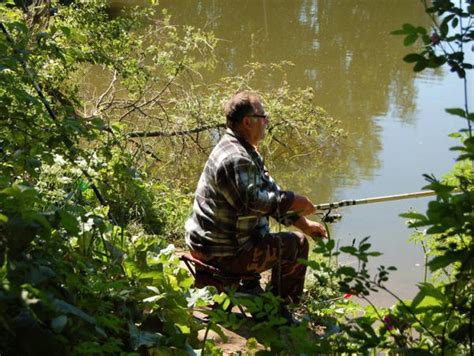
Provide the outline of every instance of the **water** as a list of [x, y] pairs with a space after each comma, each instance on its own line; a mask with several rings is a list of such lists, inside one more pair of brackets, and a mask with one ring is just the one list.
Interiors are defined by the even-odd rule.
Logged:
[[[206, 77], [211, 81], [221, 76], [243, 74], [246, 62], [253, 61], [267, 63], [288, 60], [295, 64], [286, 70], [286, 80], [293, 86], [314, 88], [318, 104], [326, 109], [331, 116], [342, 121], [342, 125], [349, 135], [341, 148], [344, 154], [340, 162], [321, 167], [303, 159], [296, 163], [302, 165], [295, 173], [304, 179], [282, 179], [286, 188], [307, 193], [315, 203], [418, 191], [426, 184], [421, 174], [428, 173], [440, 176], [448, 171], [454, 162], [454, 154], [447, 149], [457, 143], [446, 135], [466, 125], [464, 121], [444, 113], [444, 108], [462, 106], [462, 82], [453, 75], [441, 70], [425, 72], [416, 75], [402, 59], [410, 50], [403, 47], [401, 38], [389, 34], [406, 22], [428, 26], [429, 22], [420, 2], [411, 0], [357, 0], [245, 0], [233, 1], [211, 0], [180, 1], [162, 0], [160, 6], [169, 10], [174, 23], [191, 25], [212, 31], [222, 40], [217, 53], [221, 60], [217, 69]], [[343, 220], [334, 226], [333, 235], [343, 243], [369, 236], [375, 249], [384, 253], [373, 264], [395, 265], [399, 268], [392, 276], [389, 287], [403, 298], [410, 297], [416, 292], [415, 284], [423, 278], [423, 254], [421, 248], [407, 242], [411, 232], [397, 215], [411, 208], [424, 212], [428, 199], [421, 199], [342, 208]], [[272, 173], [277, 179], [289, 170], [295, 169], [295, 162], [272, 162], [277, 168]], [[379, 294], [371, 298], [377, 305], [389, 305], [392, 301], [388, 296]], [[278, 84], [268, 76], [256, 85], [262, 89]]]

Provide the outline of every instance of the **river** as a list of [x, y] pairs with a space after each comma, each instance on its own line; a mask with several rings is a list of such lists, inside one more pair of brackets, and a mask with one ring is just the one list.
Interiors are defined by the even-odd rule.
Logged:
[[[454, 154], [448, 150], [457, 143], [446, 135], [465, 126], [465, 122], [444, 112], [445, 107], [462, 107], [462, 82], [454, 75], [442, 69], [415, 74], [401, 58], [411, 50], [403, 46], [401, 37], [390, 35], [391, 31], [400, 28], [405, 22], [429, 26], [429, 20], [425, 14], [421, 2], [410, 0], [237, 0], [232, 1], [212, 0], [179, 1], [161, 0], [160, 7], [168, 9], [173, 23], [190, 25], [214, 32], [221, 42], [217, 52], [220, 62], [216, 70], [209, 75], [210, 82], [220, 76], [241, 74], [248, 61], [267, 63], [287, 60], [295, 64], [286, 70], [286, 80], [294, 87], [312, 87], [316, 94], [317, 104], [341, 122], [348, 135], [342, 146], [344, 160], [343, 164], [326, 163], [327, 167], [322, 167], [315, 162], [299, 160], [301, 166], [296, 170], [294, 162], [272, 162], [273, 174], [277, 180], [280, 174], [292, 169], [300, 179], [284, 180], [285, 188], [306, 192], [315, 203], [419, 191], [426, 183], [421, 174], [434, 174], [439, 177], [448, 171], [454, 162]], [[398, 270], [392, 274], [388, 286], [402, 298], [412, 297], [416, 291], [416, 283], [423, 279], [424, 257], [421, 246], [408, 242], [411, 232], [398, 214], [413, 209], [424, 212], [429, 198], [343, 208], [339, 211], [344, 218], [332, 228], [332, 234], [342, 245], [369, 235], [375, 250], [384, 254], [372, 261], [372, 268], [380, 264], [397, 266]], [[394, 301], [388, 295], [376, 294], [370, 299], [379, 305], [389, 305]], [[263, 88], [273, 85], [270, 77], [258, 84]]]

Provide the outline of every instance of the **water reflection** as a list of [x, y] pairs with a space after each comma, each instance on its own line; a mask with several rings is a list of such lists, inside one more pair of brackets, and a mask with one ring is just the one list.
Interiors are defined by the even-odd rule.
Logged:
[[[260, 0], [220, 1], [216, 0], [178, 1], [162, 0], [161, 6], [168, 9], [175, 22], [212, 30], [222, 41], [218, 54], [222, 59], [219, 69], [206, 77], [211, 81], [223, 75], [234, 75], [242, 73], [245, 64], [251, 61], [267, 63], [289, 60], [295, 64], [286, 71], [286, 80], [294, 86], [311, 86], [316, 92], [317, 104], [325, 108], [330, 115], [340, 120], [349, 134], [340, 154], [327, 160], [321, 158], [308, 162], [308, 157], [275, 162], [279, 168], [275, 174], [285, 185], [301, 189], [320, 200], [328, 200], [337, 187], [356, 185], [361, 178], [371, 178], [380, 167], [378, 155], [382, 147], [379, 123], [389, 112], [409, 124], [414, 116], [416, 92], [413, 73], [400, 59], [405, 55], [399, 39], [388, 34], [407, 22], [422, 24], [427, 22], [421, 5], [411, 0], [350, 1], [346, 0], [301, 0], [297, 1], [273, 0]], [[265, 76], [255, 83], [257, 89], [279, 84], [271, 76]]]
[[[287, 69], [284, 79], [292, 85], [301, 87], [310, 86], [315, 90], [318, 105], [322, 106], [335, 118], [341, 121], [344, 128], [348, 133], [347, 139], [338, 152], [310, 160], [307, 156], [289, 157], [269, 162], [278, 167], [278, 171], [272, 170], [284, 185], [294, 187], [322, 200], [328, 200], [337, 188], [357, 185], [361, 179], [370, 179], [381, 166], [378, 157], [383, 145], [380, 137], [381, 127], [380, 122], [389, 114], [408, 124], [413, 120], [417, 95], [412, 70], [400, 60], [406, 52], [400, 44], [400, 39], [390, 35], [391, 31], [408, 22], [426, 24], [427, 19], [420, 4], [411, 0], [350, 1], [346, 0], [259, 0], [222, 1], [218, 0], [175, 1], [161, 0], [160, 6], [169, 10], [175, 24], [191, 25], [212, 31], [222, 40], [217, 53], [221, 59], [217, 69], [205, 75], [206, 81], [213, 82], [226, 75], [236, 75], [245, 72], [244, 66], [250, 61], [266, 63], [288, 60], [295, 64]], [[280, 84], [281, 79], [265, 74], [252, 83], [259, 90]], [[123, 8], [124, 1], [111, 1], [112, 7]]]

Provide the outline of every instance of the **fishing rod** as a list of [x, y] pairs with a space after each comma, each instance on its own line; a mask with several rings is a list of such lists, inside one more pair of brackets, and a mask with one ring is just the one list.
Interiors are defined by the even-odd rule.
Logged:
[[347, 206], [359, 205], [390, 201], [409, 199], [431, 196], [436, 195], [436, 192], [432, 190], [423, 191], [408, 193], [393, 195], [373, 197], [369, 198], [353, 200], [345, 200], [337, 202], [327, 203], [315, 205], [316, 210], [329, 210]]
[[339, 221], [343, 216], [340, 214], [331, 212], [332, 209], [336, 209], [341, 207], [367, 204], [398, 200], [411, 199], [436, 195], [436, 191], [430, 190], [408, 193], [394, 195], [382, 196], [353, 200], [345, 200], [337, 202], [328, 203], [313, 205], [319, 213], [323, 215], [321, 220], [327, 223], [331, 223]]

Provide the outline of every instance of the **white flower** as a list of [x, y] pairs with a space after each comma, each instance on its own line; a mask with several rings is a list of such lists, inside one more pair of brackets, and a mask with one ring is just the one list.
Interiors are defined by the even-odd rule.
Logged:
[[66, 162], [63, 157], [63, 156], [58, 154], [54, 154], [53, 157], [55, 164], [60, 165], [58, 166], [62, 166], [66, 164]]
[[82, 231], [83, 233], [92, 230], [94, 223], [94, 222], [93, 218], [89, 218], [86, 222], [82, 224]]
[[66, 176], [63, 176], [58, 178], [58, 181], [63, 184], [68, 184], [72, 182], [72, 179], [71, 178]]

